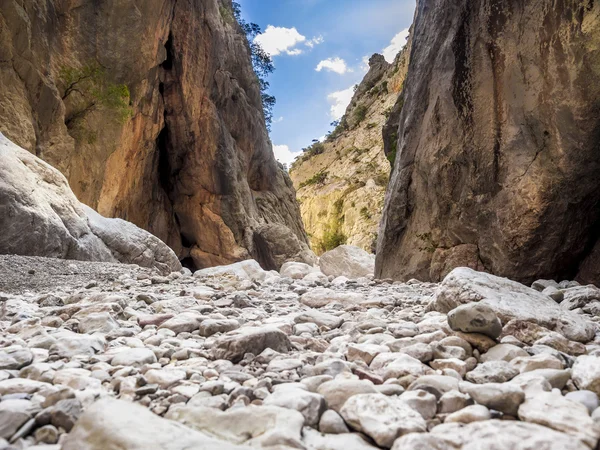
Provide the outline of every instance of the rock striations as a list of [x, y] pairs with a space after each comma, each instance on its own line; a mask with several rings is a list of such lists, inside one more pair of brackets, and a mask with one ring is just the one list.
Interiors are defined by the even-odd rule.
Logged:
[[380, 218], [382, 213], [384, 196], [394, 155], [385, 156], [382, 129], [393, 110], [404, 81], [408, 67], [410, 44], [397, 57], [392, 64], [387, 63], [382, 55], [373, 55], [369, 62], [369, 70], [362, 82], [357, 86], [354, 96], [338, 126], [323, 143], [315, 143], [291, 166], [290, 175], [296, 188], [301, 212], [313, 249], [319, 253], [328, 250], [342, 243], [358, 246], [370, 252], [374, 250]]
[[[289, 251], [296, 254], [306, 252], [306, 240], [291, 180], [274, 159], [263, 116], [259, 85], [251, 64], [246, 38], [235, 20], [231, 0], [201, 0], [190, 2], [169, 0], [82, 2], [47, 0], [27, 2], [8, 0], [0, 4], [0, 130], [11, 140], [59, 169], [67, 178], [75, 194], [83, 202], [108, 217], [117, 217], [133, 222], [166, 242], [189, 267], [199, 268], [253, 257], [266, 265], [280, 264], [280, 254]], [[294, 248], [280, 249], [285, 243], [264, 244], [266, 234], [295, 234]]]
[[600, 281], [600, 186], [599, 182], [600, 76], [600, 6], [599, 2], [571, 0], [558, 2], [547, 0], [520, 2], [431, 0], [418, 2], [410, 64], [397, 129], [398, 154], [389, 186], [378, 243], [376, 276], [439, 281], [454, 267], [466, 266], [530, 283], [535, 278], [578, 278], [585, 282]]

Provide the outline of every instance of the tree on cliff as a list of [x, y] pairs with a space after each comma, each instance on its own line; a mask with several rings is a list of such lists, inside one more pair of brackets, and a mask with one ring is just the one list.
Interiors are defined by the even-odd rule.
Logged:
[[268, 93], [270, 85], [267, 78], [275, 69], [271, 56], [255, 41], [256, 36], [262, 33], [260, 26], [255, 23], [249, 23], [244, 20], [241, 15], [241, 7], [236, 1], [232, 2], [234, 16], [240, 26], [246, 35], [251, 52], [252, 64], [260, 85], [262, 104], [267, 128], [270, 132], [273, 115], [273, 109], [276, 103], [276, 98]]

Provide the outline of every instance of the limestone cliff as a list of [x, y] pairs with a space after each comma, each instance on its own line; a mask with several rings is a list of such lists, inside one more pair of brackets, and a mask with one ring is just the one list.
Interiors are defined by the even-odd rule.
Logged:
[[499, 1], [435, 0], [418, 2], [410, 64], [405, 85], [403, 104], [397, 118], [397, 157], [386, 198], [378, 244], [376, 275], [384, 278], [438, 280], [454, 267], [466, 265], [525, 282], [538, 278], [565, 279], [578, 275], [582, 281], [600, 281], [600, 149], [600, 3], [591, 1], [567, 0]]
[[[0, 132], [60, 170], [65, 175], [79, 199], [106, 216], [127, 219], [167, 242], [187, 265], [198, 268], [254, 257], [269, 266], [275, 261], [270, 253], [307, 252], [306, 240], [291, 180], [275, 161], [264, 121], [259, 86], [251, 65], [248, 43], [232, 12], [231, 0], [144, 0], [102, 0], [98, 1], [62, 0], [8, 0], [0, 3]], [[277, 248], [288, 244], [265, 242], [265, 235], [273, 235], [273, 227], [280, 235], [283, 228], [295, 237], [293, 250]]]
[[374, 251], [378, 227], [382, 212], [384, 195], [390, 172], [390, 161], [394, 157], [392, 153], [386, 158], [382, 136], [382, 128], [392, 112], [402, 88], [408, 65], [410, 45], [400, 52], [392, 64], [387, 63], [382, 55], [373, 55], [369, 62], [369, 71], [357, 88], [352, 100], [338, 126], [323, 143], [313, 143], [292, 166], [290, 174], [296, 188], [302, 216], [314, 250], [319, 253], [344, 243], [358, 246], [370, 252]]

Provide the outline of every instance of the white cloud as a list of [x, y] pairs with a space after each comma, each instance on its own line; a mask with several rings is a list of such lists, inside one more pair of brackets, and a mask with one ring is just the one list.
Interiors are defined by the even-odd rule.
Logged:
[[409, 34], [409, 30], [410, 29], [406, 28], [394, 36], [391, 41], [390, 45], [385, 48], [382, 52], [387, 62], [392, 63], [397, 55], [402, 49], [406, 45]]
[[284, 121], [284, 117], [282, 116], [278, 118], [273, 120], [273, 123], [279, 123]]
[[314, 38], [307, 41], [306, 41], [305, 45], [310, 48], [314, 48], [315, 46], [323, 43], [325, 41], [324, 40], [323, 36], [319, 35], [320, 36], [314, 37]]
[[360, 70], [361, 72], [366, 74], [368, 71], [370, 67], [369, 64], [370, 57], [371, 56], [367, 55], [363, 57], [361, 61]]
[[296, 152], [292, 152], [287, 145], [274, 145], [273, 148], [276, 160], [284, 164], [290, 165], [302, 152], [300, 151]]
[[293, 28], [277, 27], [269, 25], [263, 33], [258, 35], [253, 41], [257, 43], [271, 56], [276, 56], [285, 53], [289, 55], [297, 55], [302, 53], [302, 50], [293, 48], [299, 44], [306, 41], [306, 37], [300, 34], [295, 27]]
[[330, 114], [333, 119], [336, 120], [340, 119], [344, 114], [347, 107], [350, 103], [354, 94], [354, 86], [352, 86], [347, 89], [340, 91], [334, 92], [328, 95], [327, 99], [331, 105]]
[[325, 60], [320, 61], [315, 70], [320, 73], [323, 69], [330, 71], [340, 74], [344, 74], [347, 72], [353, 72], [348, 67], [346, 63], [343, 59], [338, 57], [334, 58], [329, 58]]

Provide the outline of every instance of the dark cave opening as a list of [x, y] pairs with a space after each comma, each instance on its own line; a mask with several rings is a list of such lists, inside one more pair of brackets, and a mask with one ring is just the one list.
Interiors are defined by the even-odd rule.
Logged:
[[161, 66], [164, 70], [169, 71], [173, 68], [174, 53], [173, 40], [173, 34], [169, 32], [169, 36], [167, 41], [165, 44], [166, 54], [167, 52], [166, 58], [161, 65]]

